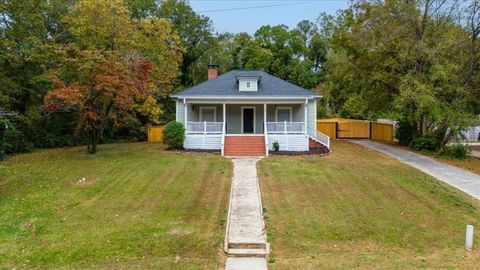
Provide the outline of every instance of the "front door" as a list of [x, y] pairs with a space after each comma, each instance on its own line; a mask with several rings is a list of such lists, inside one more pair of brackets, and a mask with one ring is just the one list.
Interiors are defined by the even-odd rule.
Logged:
[[254, 109], [252, 108], [243, 108], [242, 114], [243, 120], [243, 133], [254, 133]]

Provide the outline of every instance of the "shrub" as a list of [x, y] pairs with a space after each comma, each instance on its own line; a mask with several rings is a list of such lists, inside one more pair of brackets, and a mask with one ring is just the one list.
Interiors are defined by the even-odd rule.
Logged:
[[273, 150], [275, 151], [279, 151], [280, 147], [280, 146], [278, 141], [274, 141], [272, 145], [273, 146]]
[[179, 122], [173, 121], [169, 122], [169, 124], [168, 122], [163, 131], [163, 140], [166, 145], [167, 145], [168, 149], [179, 149], [183, 148], [183, 144], [185, 137], [185, 129], [183, 124]]
[[7, 125], [6, 121], [2, 118], [0, 116], [0, 161], [5, 159], [5, 133]]
[[27, 121], [25, 117], [16, 117], [12, 120], [7, 119], [5, 123], [6, 123], [6, 127], [4, 135], [4, 148], [5, 154], [8, 154], [24, 152], [29, 152], [33, 150], [33, 144], [24, 132], [27, 128], [26, 129]]
[[415, 126], [407, 122], [400, 122], [398, 127], [396, 130], [395, 138], [396, 137], [400, 145], [407, 146], [411, 143], [413, 139], [417, 134], [417, 130]]
[[460, 144], [457, 144], [449, 146], [441, 150], [440, 154], [444, 156], [450, 157], [450, 158], [462, 160], [467, 158], [468, 154], [470, 150], [468, 147], [468, 146]]
[[416, 137], [411, 141], [410, 146], [412, 148], [419, 151], [425, 150], [429, 151], [436, 152], [441, 149], [442, 143], [434, 133], [426, 133], [425, 135]]

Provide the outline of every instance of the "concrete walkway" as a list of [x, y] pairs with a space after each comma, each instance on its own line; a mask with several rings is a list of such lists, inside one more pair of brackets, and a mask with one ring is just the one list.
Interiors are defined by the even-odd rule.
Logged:
[[480, 200], [480, 175], [440, 162], [428, 157], [408, 151], [404, 150], [384, 144], [367, 140], [349, 140], [352, 142], [382, 153], [393, 157], [434, 177], [470, 195], [475, 198]]
[[227, 224], [227, 228], [224, 248], [229, 257], [226, 263], [226, 270], [238, 270], [249, 269], [262, 270], [266, 269], [266, 258], [269, 249], [265, 232], [265, 227], [263, 218], [260, 191], [257, 175], [256, 164], [261, 158], [255, 157], [233, 157], [234, 171]]

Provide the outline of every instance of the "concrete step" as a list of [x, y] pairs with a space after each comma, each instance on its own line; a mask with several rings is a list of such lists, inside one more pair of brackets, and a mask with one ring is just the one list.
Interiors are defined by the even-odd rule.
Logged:
[[225, 268], [225, 270], [267, 270], [267, 263], [265, 258], [227, 258]]
[[249, 257], [264, 258], [268, 255], [267, 250], [263, 248], [259, 249], [250, 249], [252, 248], [247, 249], [233, 248], [229, 248], [228, 251], [228, 256], [231, 257]]
[[266, 249], [267, 246], [266, 243], [234, 243], [230, 242], [229, 244], [228, 242], [228, 248], [231, 249]]

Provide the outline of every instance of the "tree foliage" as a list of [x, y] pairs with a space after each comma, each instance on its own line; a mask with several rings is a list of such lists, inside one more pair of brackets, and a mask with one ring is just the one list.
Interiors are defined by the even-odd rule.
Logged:
[[478, 34], [471, 30], [472, 21], [467, 20], [463, 26], [457, 22], [463, 19], [453, 16], [459, 12], [469, 18], [476, 16], [474, 25], [479, 26], [478, 15], [472, 15], [475, 3], [463, 13], [459, 4], [445, 1], [424, 0], [422, 1], [357, 1], [348, 9], [342, 12], [334, 25], [334, 30], [328, 39], [330, 52], [326, 65], [325, 84], [328, 90], [333, 110], [342, 116], [358, 118], [375, 118], [383, 116], [393, 117], [414, 128], [410, 132], [422, 135], [437, 129], [445, 130], [443, 145], [460, 130], [468, 125], [478, 111], [478, 84]]
[[326, 118], [331, 115], [367, 119], [385, 117], [400, 121], [402, 142], [408, 144], [414, 139], [435, 131], [443, 146], [480, 115], [480, 42], [480, 0], [466, 2], [437, 0], [400, 1], [356, 0], [335, 15], [319, 14], [317, 21], [302, 20], [293, 29], [283, 25], [263, 25], [254, 33], [215, 33], [211, 19], [195, 12], [186, 0], [104, 0], [40, 0], [36, 1], [18, 0], [0, 2], [0, 107], [7, 112], [16, 112], [16, 117], [6, 117], [5, 153], [27, 151], [36, 147], [51, 147], [80, 144], [89, 141], [90, 151], [97, 142], [121, 139], [143, 139], [146, 124], [166, 123], [174, 119], [175, 108], [169, 94], [207, 80], [207, 64], [220, 64], [220, 74], [233, 69], [256, 69], [263, 70], [290, 82], [317, 92], [323, 96], [318, 105], [318, 114]]
[[[84, 51], [72, 49], [65, 53], [65, 65], [52, 73], [54, 89], [48, 92], [45, 98], [44, 108], [53, 111], [72, 111], [78, 114], [77, 120], [78, 128], [86, 134], [87, 153], [95, 153], [98, 144], [108, 123], [118, 127], [126, 124], [135, 113], [135, 104], [145, 102], [152, 94], [151, 79], [152, 64], [146, 60], [141, 60], [128, 67], [117, 59], [116, 55], [109, 53], [100, 53], [96, 51]], [[62, 79], [69, 70], [76, 70], [76, 78]], [[66, 85], [65, 81], [72, 81]]]

